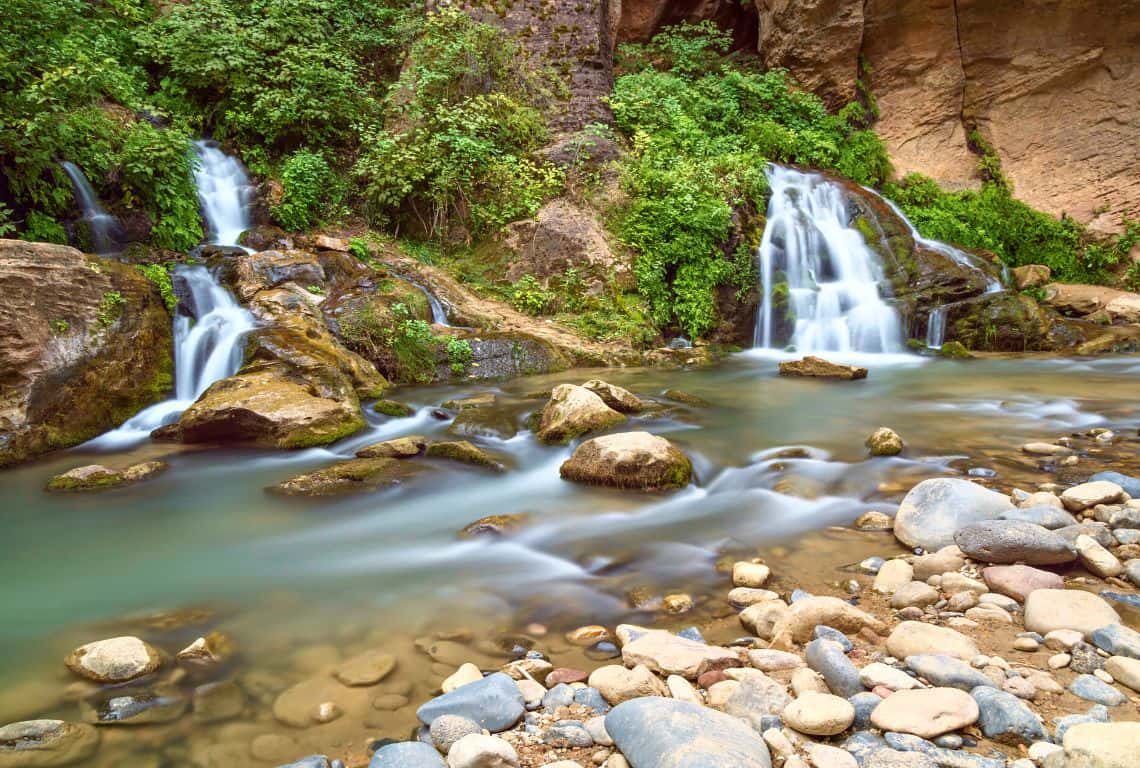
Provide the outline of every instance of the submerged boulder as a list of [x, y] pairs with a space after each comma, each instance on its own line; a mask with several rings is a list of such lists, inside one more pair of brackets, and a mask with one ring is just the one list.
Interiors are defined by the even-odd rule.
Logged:
[[866, 368], [837, 364], [815, 356], [808, 356], [798, 361], [787, 361], [779, 363], [779, 375], [784, 376], [824, 378], [842, 380], [854, 380], [867, 378], [868, 371]]
[[369, 491], [396, 484], [416, 472], [417, 466], [414, 462], [403, 462], [393, 458], [383, 457], [348, 460], [313, 472], [295, 476], [270, 488], [277, 493], [294, 496], [330, 496]]
[[152, 478], [168, 469], [168, 465], [159, 461], [148, 461], [132, 465], [122, 470], [118, 470], [97, 464], [78, 467], [51, 478], [45, 488], [49, 491], [87, 491], [113, 488], [136, 483]]
[[537, 436], [541, 441], [548, 443], [564, 443], [580, 435], [603, 430], [624, 422], [626, 417], [609, 407], [597, 394], [577, 385], [562, 384], [553, 389], [550, 399], [540, 414]]
[[164, 398], [172, 385], [172, 344], [171, 321], [158, 290], [134, 267], [112, 260], [89, 256], [67, 246], [0, 239], [0, 347], [0, 467], [21, 461], [49, 451], [81, 443], [121, 424], [141, 409]]
[[560, 468], [560, 475], [565, 479], [590, 484], [642, 490], [668, 490], [686, 486], [692, 477], [692, 465], [687, 456], [666, 439], [643, 431], [621, 433], [594, 438], [583, 442]]
[[14, 722], [0, 727], [0, 768], [36, 768], [77, 764], [91, 757], [99, 746], [100, 734], [92, 725], [48, 719]]
[[584, 383], [582, 387], [598, 395], [608, 407], [625, 414], [638, 413], [646, 409], [646, 404], [634, 394], [625, 389], [598, 379], [594, 379]]
[[426, 453], [428, 457], [438, 458], [488, 469], [497, 472], [505, 472], [505, 465], [488, 452], [467, 441], [455, 441], [451, 442], [434, 442], [427, 446]]

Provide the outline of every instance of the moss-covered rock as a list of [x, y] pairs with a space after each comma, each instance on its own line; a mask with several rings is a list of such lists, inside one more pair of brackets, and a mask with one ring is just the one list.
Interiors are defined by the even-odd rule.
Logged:
[[779, 376], [822, 378], [841, 380], [855, 380], [867, 378], [868, 368], [833, 363], [817, 356], [807, 356], [800, 360], [794, 361], [787, 361], [779, 363]]
[[460, 538], [473, 538], [479, 536], [503, 536], [518, 531], [530, 520], [531, 515], [523, 513], [486, 516], [474, 521], [463, 528], [459, 533]]
[[586, 440], [560, 468], [560, 474], [565, 479], [589, 484], [641, 490], [670, 490], [688, 485], [692, 475], [692, 466], [687, 456], [666, 439], [646, 432], [624, 432]]
[[449, 433], [462, 437], [488, 437], [500, 439], [509, 439], [518, 433], [518, 425], [516, 415], [508, 409], [492, 406], [462, 408], [447, 429]]
[[939, 350], [939, 355], [946, 358], [957, 359], [968, 359], [973, 357], [963, 344], [957, 341], [951, 341], [943, 344]]
[[410, 435], [369, 445], [357, 451], [355, 455], [359, 458], [410, 458], [424, 454], [431, 441], [426, 437], [418, 435]]
[[428, 457], [444, 459], [501, 472], [505, 471], [505, 465], [490, 453], [476, 446], [468, 441], [454, 441], [450, 442], [434, 442], [427, 446], [426, 453]]
[[173, 359], [171, 321], [159, 291], [133, 266], [87, 255], [66, 246], [0, 239], [0, 375], [0, 467], [56, 449], [76, 445], [120, 424], [140, 410], [166, 397], [171, 387]]
[[331, 496], [372, 491], [395, 484], [417, 472], [422, 466], [412, 462], [399, 461], [393, 458], [380, 457], [348, 460], [310, 473], [302, 474], [279, 483], [269, 489], [276, 493], [293, 496], [308, 496], [312, 497]]
[[403, 418], [411, 416], [415, 414], [415, 408], [393, 400], [382, 399], [375, 402], [372, 406], [372, 410], [376, 413], [394, 418]]
[[78, 467], [53, 477], [47, 482], [46, 491], [86, 491], [107, 489], [136, 483], [152, 478], [168, 469], [168, 465], [160, 461], [148, 461], [132, 465], [121, 471], [97, 464]]
[[685, 391], [677, 389], [669, 389], [665, 391], [664, 396], [672, 401], [695, 407], [710, 407], [711, 403], [700, 397]]
[[634, 394], [625, 389], [598, 379], [594, 379], [583, 383], [583, 388], [588, 390], [599, 396], [607, 406], [620, 413], [630, 414], [643, 412], [647, 406]]
[[564, 384], [552, 389], [551, 397], [539, 416], [537, 436], [541, 441], [548, 443], [564, 443], [581, 435], [610, 428], [625, 421], [626, 417], [609, 407], [597, 394], [579, 386]]
[[1048, 336], [1054, 319], [1032, 298], [1024, 294], [1004, 292], [984, 295], [947, 307], [945, 342], [959, 342], [970, 351], [1015, 352], [1048, 350], [1054, 348]]

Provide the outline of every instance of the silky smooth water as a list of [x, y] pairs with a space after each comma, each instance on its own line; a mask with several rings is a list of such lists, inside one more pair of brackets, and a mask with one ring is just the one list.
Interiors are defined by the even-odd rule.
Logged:
[[72, 182], [76, 197], [83, 214], [83, 220], [89, 226], [93, 251], [97, 254], [108, 254], [116, 249], [116, 236], [120, 234], [121, 227], [117, 219], [105, 210], [86, 176], [79, 167], [68, 161], [62, 161], [60, 164]]
[[198, 159], [194, 174], [199, 199], [212, 244], [237, 247], [240, 235], [250, 227], [253, 196], [254, 191], [244, 167], [236, 157], [225, 154], [215, 142], [208, 140], [199, 140], [193, 144]]
[[930, 310], [927, 323], [926, 346], [931, 349], [941, 349], [944, 340], [947, 315], [947, 306], [939, 306]]

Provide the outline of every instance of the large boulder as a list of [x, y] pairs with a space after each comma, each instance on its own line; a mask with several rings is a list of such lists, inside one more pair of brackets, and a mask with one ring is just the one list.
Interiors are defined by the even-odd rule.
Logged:
[[1045, 768], [1131, 768], [1136, 765], [1137, 756], [1140, 752], [1140, 723], [1132, 722], [1098, 723], [1088, 722], [1075, 725], [1065, 731], [1063, 739], [1063, 760], [1046, 759]]
[[965, 555], [977, 561], [999, 564], [1024, 563], [1030, 565], [1050, 565], [1068, 563], [1076, 559], [1076, 555], [1063, 537], [1039, 525], [1019, 520], [988, 520], [960, 528], [954, 535], [954, 541]]
[[512, 223], [505, 228], [504, 246], [511, 252], [506, 278], [513, 282], [528, 274], [544, 282], [550, 279], [563, 277], [569, 269], [577, 270], [581, 278], [601, 288], [613, 278], [621, 285], [632, 287], [636, 283], [628, 259], [620, 258], [609, 245], [605, 230], [594, 211], [564, 198], [558, 198], [542, 206], [533, 217]]
[[550, 399], [540, 414], [537, 436], [541, 441], [548, 443], [565, 443], [577, 436], [610, 428], [625, 421], [625, 416], [612, 409], [595, 393], [577, 385], [563, 384], [553, 388]]
[[1028, 295], [1009, 292], [995, 292], [958, 302], [946, 308], [946, 324], [943, 343], [958, 342], [970, 351], [1021, 352], [1053, 349], [1055, 344], [1049, 335], [1057, 315], [1047, 311]]
[[954, 478], [934, 478], [923, 481], [910, 490], [904, 498], [895, 517], [894, 536], [909, 546], [934, 550], [954, 544], [954, 534], [958, 529], [974, 523], [995, 519], [1014, 508], [1008, 497], [968, 481]]
[[657, 697], [644, 697], [619, 704], [606, 716], [605, 729], [633, 768], [771, 768], [771, 759], [767, 746], [759, 734], [742, 721], [721, 712], [689, 702]]
[[115, 261], [89, 256], [67, 246], [0, 239], [0, 362], [0, 466], [15, 463], [52, 450], [78, 444], [121, 424], [136, 412], [166, 397], [171, 386], [173, 362], [171, 322], [158, 289], [133, 267]]
[[101, 739], [98, 731], [93, 725], [46, 719], [12, 723], [0, 727], [0, 768], [42, 768], [77, 764], [93, 756]]
[[866, 368], [833, 363], [822, 358], [809, 355], [797, 361], [784, 361], [779, 364], [779, 372], [780, 376], [820, 378], [843, 380], [854, 380], [866, 378], [868, 372]]
[[271, 487], [274, 492], [291, 496], [323, 497], [373, 491], [397, 483], [416, 472], [422, 465], [415, 462], [400, 461], [390, 457], [357, 458], [287, 479]]
[[591, 484], [643, 490], [670, 490], [688, 485], [692, 474], [692, 466], [687, 456], [666, 439], [646, 432], [625, 432], [593, 438], [582, 443], [560, 469], [561, 476], [566, 479]]
[[1108, 602], [1093, 593], [1075, 589], [1036, 589], [1028, 594], [1024, 607], [1024, 623], [1026, 629], [1044, 635], [1054, 630], [1065, 629], [1080, 631], [1087, 639], [1096, 630], [1108, 625], [1120, 623], [1120, 617]]

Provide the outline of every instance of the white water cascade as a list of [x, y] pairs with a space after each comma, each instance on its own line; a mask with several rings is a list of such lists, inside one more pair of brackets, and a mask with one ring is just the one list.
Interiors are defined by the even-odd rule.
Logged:
[[401, 274], [396, 273], [389, 270], [389, 274], [397, 279], [406, 283], [417, 289], [423, 293], [429, 305], [432, 316], [432, 323], [443, 326], [450, 327], [450, 324], [447, 312], [443, 304], [433, 293], [420, 283]]
[[944, 340], [948, 305], [943, 305], [931, 309], [928, 317], [926, 337], [926, 346], [931, 349], [941, 349]]
[[[766, 226], [758, 255], [762, 297], [754, 332], [754, 345], [766, 348], [792, 346], [796, 352], [885, 353], [902, 351], [902, 331], [898, 313], [883, 300], [879, 286], [886, 282], [876, 254], [867, 246], [861, 233], [852, 226], [841, 188], [819, 175], [771, 165], [766, 172], [771, 191]], [[786, 285], [788, 310], [795, 320], [790, 339], [778, 341], [777, 300]]]
[[[148, 407], [131, 418], [120, 427], [93, 440], [89, 447], [118, 449], [147, 438], [153, 429], [172, 423], [215, 382], [235, 374], [242, 364], [244, 356], [243, 341], [246, 334], [255, 327], [254, 319], [204, 266], [178, 266], [172, 278], [184, 286], [188, 295], [189, 313], [180, 305], [173, 322], [175, 387], [174, 398]], [[208, 164], [203, 162], [195, 174], [202, 209], [215, 244], [237, 247], [237, 238], [250, 226], [248, 180], [240, 162], [199, 141], [196, 145], [200, 156], [212, 158]]]
[[78, 202], [83, 213], [83, 220], [88, 224], [91, 234], [93, 251], [100, 255], [114, 252], [116, 244], [116, 235], [120, 229], [119, 221], [104, 209], [83, 171], [71, 162], [63, 161], [59, 163], [72, 182]]

